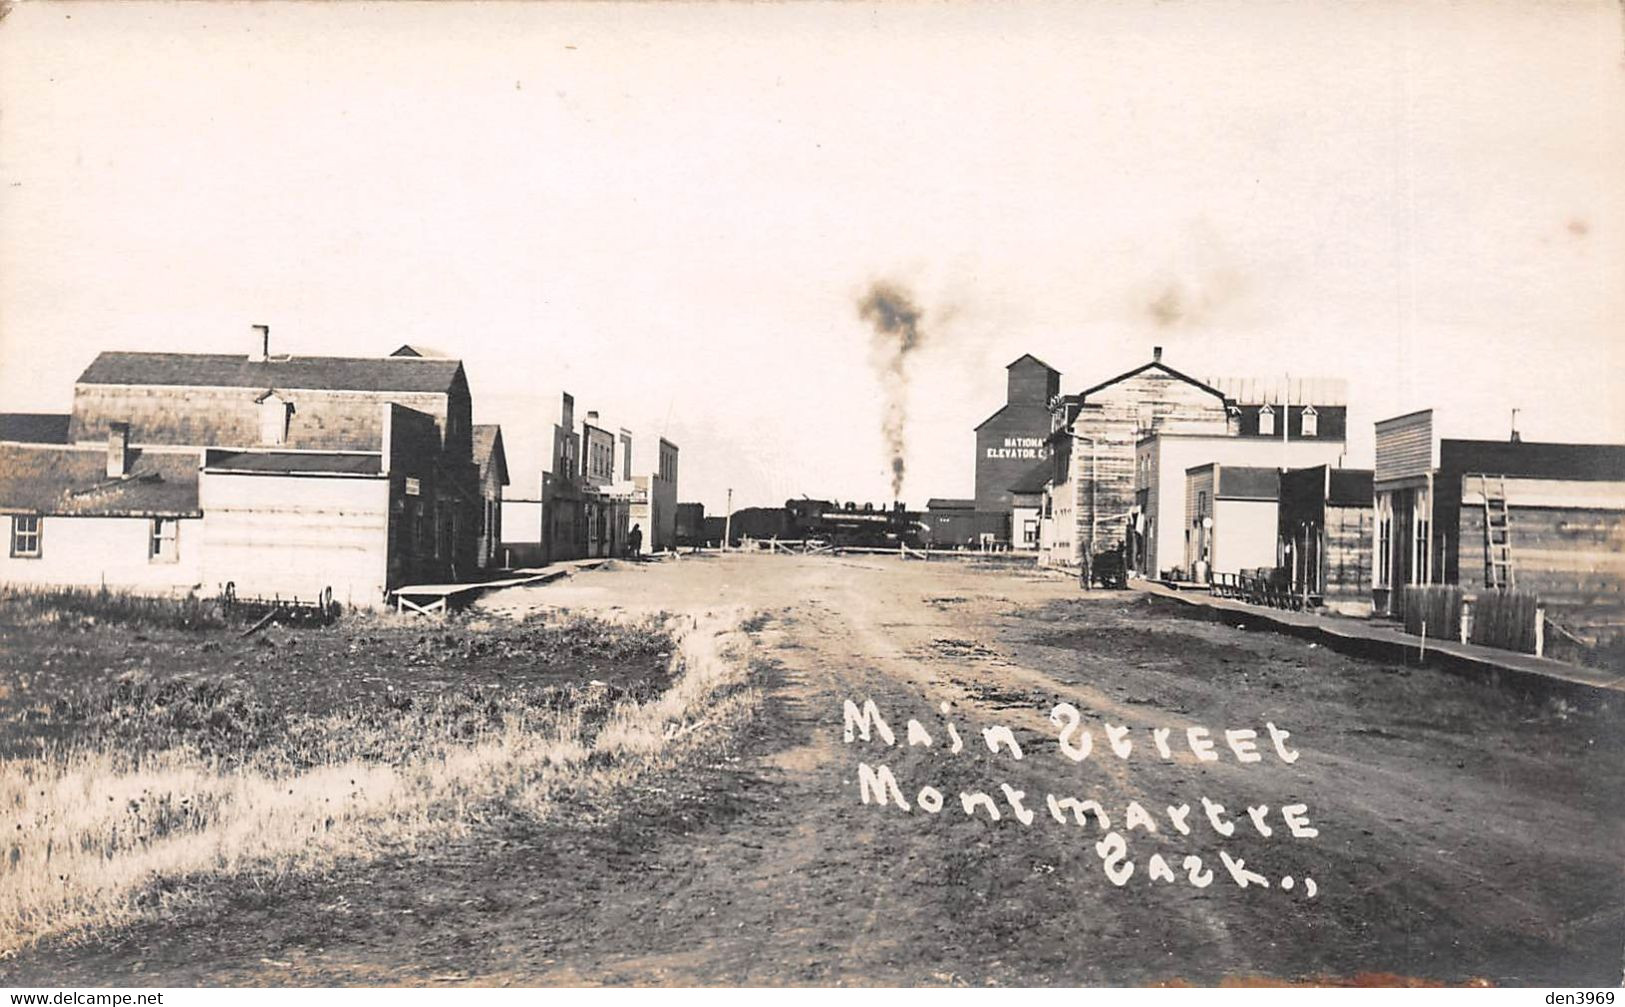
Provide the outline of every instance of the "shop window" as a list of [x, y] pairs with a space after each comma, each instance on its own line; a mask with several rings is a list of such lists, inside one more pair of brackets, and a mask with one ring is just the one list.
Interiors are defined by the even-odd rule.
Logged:
[[1416, 494], [1413, 514], [1412, 579], [1413, 584], [1431, 584], [1431, 501], [1430, 494], [1425, 491], [1420, 491]]
[[152, 519], [149, 540], [149, 562], [175, 562], [178, 558], [178, 519], [159, 517]]
[[1306, 437], [1318, 437], [1318, 414], [1312, 405], [1303, 410], [1301, 418], [1301, 436]]
[[1381, 589], [1390, 585], [1392, 573], [1392, 497], [1386, 493], [1378, 497], [1376, 509], [1375, 538], [1374, 544], [1375, 562], [1373, 586]]
[[1275, 432], [1275, 411], [1267, 404], [1260, 409], [1258, 416], [1258, 431], [1261, 436], [1272, 436]]
[[10, 554], [13, 558], [37, 558], [41, 556], [41, 517], [37, 515], [19, 515], [12, 518], [11, 542]]

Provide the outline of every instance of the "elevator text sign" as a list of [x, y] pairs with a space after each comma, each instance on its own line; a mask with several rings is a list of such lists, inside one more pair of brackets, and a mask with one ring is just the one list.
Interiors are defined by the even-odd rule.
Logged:
[[1015, 436], [1004, 437], [1002, 446], [990, 447], [986, 448], [986, 457], [990, 459], [1019, 459], [1036, 460], [1050, 456], [1043, 437]]

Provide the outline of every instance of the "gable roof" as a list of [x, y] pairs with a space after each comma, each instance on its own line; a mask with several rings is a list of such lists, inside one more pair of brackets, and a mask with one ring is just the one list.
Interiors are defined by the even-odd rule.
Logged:
[[509, 476], [501, 434], [500, 424], [474, 424], [472, 430], [473, 458], [480, 468], [482, 479], [491, 463], [498, 467], [500, 485], [509, 485]]
[[0, 441], [11, 441], [48, 444], [68, 444], [68, 433], [71, 416], [67, 414], [17, 413], [0, 413]]
[[389, 355], [393, 357], [404, 357], [437, 359], [448, 358], [449, 355], [437, 349], [420, 344], [403, 344]]
[[1051, 413], [1049, 407], [1041, 404], [1029, 402], [1006, 402], [992, 414], [975, 426], [972, 430], [979, 430], [1002, 415], [1008, 410], [1013, 409], [1026, 410], [1035, 413], [1042, 413], [1047, 416]]
[[1007, 370], [1014, 367], [1024, 361], [1030, 360], [1052, 373], [1060, 374], [1060, 372], [1037, 357], [1030, 353], [1024, 353], [1023, 355], [1005, 366]]
[[130, 450], [128, 476], [120, 479], [107, 479], [105, 448], [0, 444], [0, 512], [79, 516], [193, 516], [200, 513], [198, 503], [198, 454]]
[[1088, 396], [1103, 389], [1153, 369], [1159, 370], [1176, 379], [1180, 380], [1221, 399], [1228, 401], [1222, 391], [1170, 367], [1158, 360], [1154, 360], [1087, 389], [1077, 397], [1081, 400], [1087, 400]]
[[447, 393], [463, 380], [460, 360], [407, 357], [367, 358], [337, 357], [276, 357], [257, 361], [244, 355], [109, 351], [101, 353], [78, 378], [79, 384], [267, 388], [385, 392]]

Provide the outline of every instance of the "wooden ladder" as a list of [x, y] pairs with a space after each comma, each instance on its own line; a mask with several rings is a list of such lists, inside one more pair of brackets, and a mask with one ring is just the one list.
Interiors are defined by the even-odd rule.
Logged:
[[1515, 587], [1515, 571], [1513, 562], [1510, 517], [1504, 476], [1480, 475], [1480, 484], [1484, 522], [1485, 584], [1489, 588], [1508, 589]]

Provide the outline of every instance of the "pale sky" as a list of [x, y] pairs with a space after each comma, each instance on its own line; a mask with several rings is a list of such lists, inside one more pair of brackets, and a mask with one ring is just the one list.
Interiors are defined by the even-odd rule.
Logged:
[[[562, 388], [649, 447], [662, 431], [682, 448], [681, 499], [771, 505], [798, 494], [878, 501], [890, 496], [880, 380], [856, 302], [876, 278], [909, 287], [925, 311], [923, 344], [910, 358], [906, 500], [971, 495], [974, 425], [1002, 404], [1005, 363], [1030, 351], [1063, 371], [1063, 391], [1078, 391], [1143, 361], [1161, 344], [1168, 363], [1199, 376], [1341, 375], [1350, 381], [1352, 463], [1370, 462], [1372, 420], [1431, 405], [1455, 435], [1504, 437], [1514, 405], [1526, 440], [1625, 441], [1625, 41], [1616, 4], [1475, 3], [549, 4], [18, 4], [0, 24], [0, 411], [66, 411], [73, 379], [100, 349], [246, 352], [250, 323], [271, 324], [276, 352], [371, 355], [419, 341], [465, 360], [479, 422], [502, 423], [519, 496], [534, 496]], [[1150, 308], [1173, 288], [1188, 311], [1167, 325]]]

